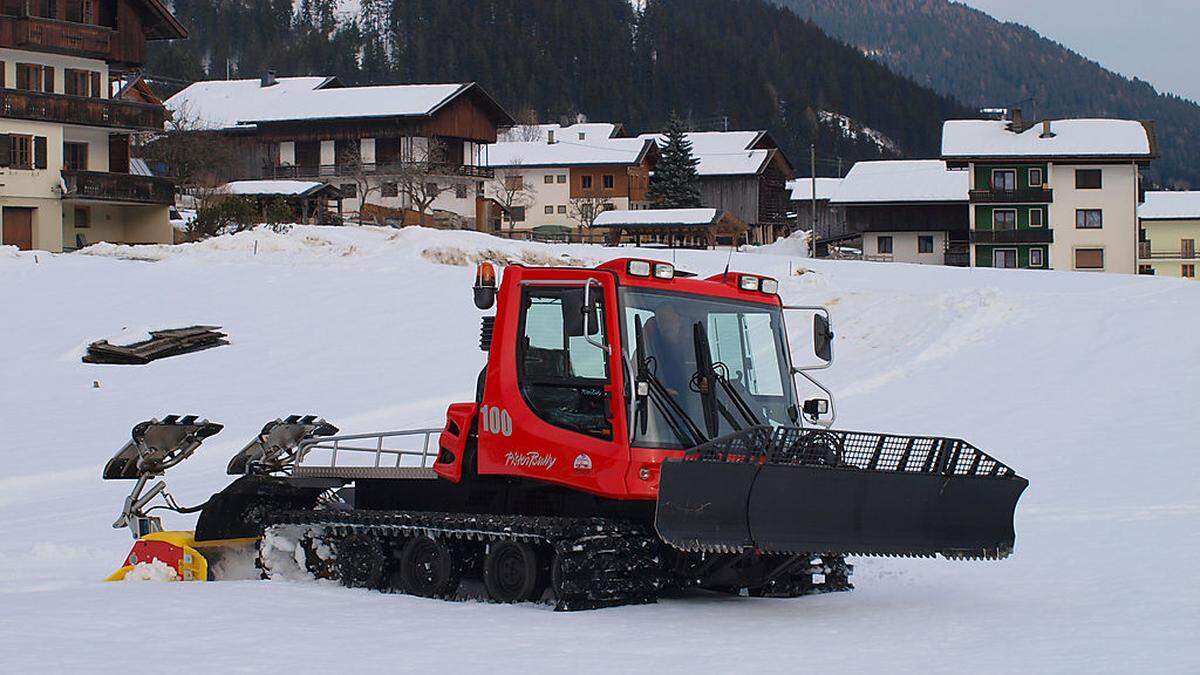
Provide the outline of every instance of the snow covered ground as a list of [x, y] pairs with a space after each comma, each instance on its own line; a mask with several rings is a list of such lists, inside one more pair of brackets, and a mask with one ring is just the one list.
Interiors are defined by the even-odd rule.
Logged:
[[[0, 419], [6, 439], [0, 457], [0, 669], [9, 672], [78, 670], [96, 672], [181, 666], [216, 671], [443, 670], [483, 666], [497, 672], [706, 672], [815, 670], [829, 672], [1199, 672], [1200, 668], [1200, 457], [1196, 428], [1200, 389], [1200, 286], [1174, 279], [801, 260], [792, 242], [733, 257], [733, 268], [779, 275], [787, 302], [830, 304], [838, 334], [837, 363], [823, 378], [840, 394], [840, 427], [962, 436], [1015, 467], [1032, 482], [1018, 509], [1016, 555], [996, 563], [859, 559], [854, 592], [786, 601], [693, 594], [650, 605], [561, 615], [542, 607], [440, 602], [316, 584], [247, 581], [206, 584], [101, 584], [129, 549], [129, 534], [109, 528], [129, 485], [100, 481], [100, 469], [138, 421], [172, 412], [199, 413], [227, 426], [168, 479], [181, 502], [196, 503], [226, 484], [225, 462], [269, 419], [290, 413], [318, 412], [347, 432], [440, 425], [447, 402], [470, 399], [483, 355], [477, 350], [478, 314], [468, 300], [472, 259], [596, 262], [618, 252], [586, 246], [551, 247], [502, 241], [471, 233], [297, 228], [289, 234], [247, 233], [182, 247], [94, 247], [80, 254], [50, 256], [0, 249]], [[79, 361], [87, 342], [122, 331], [195, 324], [223, 325], [232, 345], [139, 367], [87, 366]], [[680, 266], [706, 274], [724, 268], [727, 252], [674, 253]], [[168, 526], [191, 527], [182, 516]]]

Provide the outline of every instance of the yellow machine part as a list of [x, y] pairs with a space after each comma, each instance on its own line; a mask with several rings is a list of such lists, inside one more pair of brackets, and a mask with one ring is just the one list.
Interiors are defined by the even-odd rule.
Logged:
[[232, 539], [196, 542], [192, 531], [166, 531], [149, 534], [136, 540], [123, 566], [108, 577], [105, 581], [121, 581], [141, 563], [149, 563], [158, 560], [175, 570], [177, 581], [205, 581], [209, 579], [209, 561], [202, 552], [255, 543], [257, 538]]

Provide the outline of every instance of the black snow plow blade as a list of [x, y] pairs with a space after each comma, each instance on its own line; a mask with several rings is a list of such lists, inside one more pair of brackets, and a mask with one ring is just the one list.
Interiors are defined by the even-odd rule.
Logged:
[[963, 440], [812, 429], [756, 427], [715, 440], [691, 450], [684, 459], [663, 463], [655, 523], [660, 536], [674, 547], [689, 551], [736, 551], [750, 548], [774, 553], [806, 553], [963, 558], [1004, 558], [1012, 551], [1015, 539], [1013, 517], [1018, 499], [1029, 483], [1004, 465]]

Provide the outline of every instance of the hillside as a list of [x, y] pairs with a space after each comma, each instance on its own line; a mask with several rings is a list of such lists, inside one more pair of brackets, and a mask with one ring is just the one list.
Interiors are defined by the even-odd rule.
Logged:
[[948, 0], [774, 0], [895, 70], [942, 93], [976, 107], [1023, 107], [1027, 115], [1051, 117], [1072, 116], [1106, 116], [1156, 120], [1162, 155], [1151, 171], [1151, 179], [1172, 188], [1200, 188], [1200, 167], [1194, 160], [1200, 153], [1200, 105], [1178, 96], [1159, 92], [1146, 82], [1121, 76], [1026, 27], [1013, 23], [1003, 23], [982, 12]]
[[[472, 267], [433, 263], [487, 256], [545, 262], [566, 255], [582, 262], [638, 253], [632, 249], [523, 244], [467, 232], [362, 228], [296, 228], [288, 234], [250, 232], [177, 247], [94, 247], [82, 254], [47, 255], [0, 248], [0, 286], [13, 289], [0, 330], [0, 410], [5, 411], [4, 475], [0, 479], [0, 649], [8, 672], [131, 672], [175, 652], [213, 672], [620, 672], [1114, 672], [1196, 672], [1200, 667], [1199, 499], [1195, 445], [1196, 378], [1197, 342], [1176, 338], [1200, 332], [1196, 284], [1168, 278], [800, 260], [779, 254], [785, 245], [732, 256], [732, 269], [779, 276], [785, 303], [830, 305], [838, 335], [836, 364], [820, 376], [838, 395], [840, 427], [965, 437], [1014, 467], [1032, 483], [1016, 511], [1016, 554], [1001, 563], [857, 558], [854, 592], [782, 601], [693, 593], [657, 603], [566, 615], [537, 606], [454, 603], [302, 582], [229, 581], [210, 584], [101, 584], [130, 548], [129, 533], [110, 528], [130, 485], [101, 482], [100, 469], [138, 421], [173, 411], [207, 415], [227, 428], [167, 476], [180, 503], [196, 504], [229, 481], [224, 464], [271, 418], [290, 413], [319, 413], [348, 432], [441, 425], [447, 402], [471, 399], [483, 357], [478, 348], [479, 314], [470, 302]], [[127, 327], [196, 323], [220, 324], [233, 344], [140, 367], [80, 364], [84, 344]], [[719, 273], [730, 259], [725, 251], [678, 251], [680, 266], [705, 275]], [[167, 526], [190, 527], [190, 517], [170, 517]], [[640, 254], [670, 260], [672, 252], [644, 251]]]
[[175, 0], [176, 13], [191, 30], [190, 40], [153, 46], [148, 72], [185, 82], [208, 77], [256, 77], [272, 66], [282, 75], [334, 74], [351, 83], [478, 81], [515, 116], [531, 108], [543, 121], [583, 112], [593, 119], [623, 121], [631, 131], [660, 131], [673, 110], [688, 118], [695, 128], [768, 128], [794, 161], [802, 164], [814, 139], [830, 171], [838, 162], [900, 154], [931, 156], [939, 151], [941, 119], [968, 114], [959, 104], [911, 82], [821, 32], [816, 26], [761, 0], [707, 0], [650, 0], [638, 11], [626, 0], [595, 0], [583, 3], [560, 0], [366, 0], [348, 20], [337, 0], [302, 0], [294, 12], [292, 0]]

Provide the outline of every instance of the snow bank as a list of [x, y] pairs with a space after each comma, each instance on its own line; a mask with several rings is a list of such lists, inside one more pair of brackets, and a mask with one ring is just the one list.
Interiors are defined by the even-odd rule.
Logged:
[[178, 581], [178, 576], [176, 571], [166, 563], [156, 558], [150, 562], [139, 562], [124, 576], [124, 581], [129, 582], [173, 582]]

